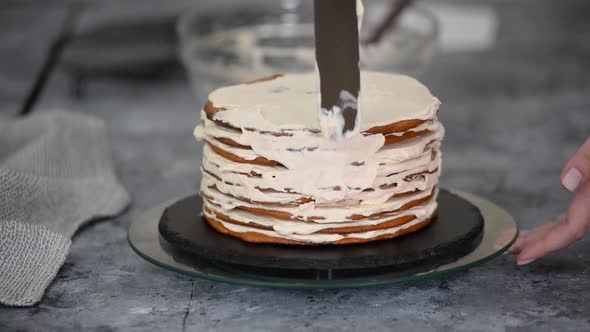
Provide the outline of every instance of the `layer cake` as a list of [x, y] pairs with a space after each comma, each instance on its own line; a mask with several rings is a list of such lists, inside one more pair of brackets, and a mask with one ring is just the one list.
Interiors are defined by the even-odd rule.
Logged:
[[445, 131], [436, 116], [440, 103], [427, 88], [414, 79], [406, 76], [372, 72], [361, 72], [360, 121], [354, 134], [344, 138], [336, 139], [327, 134], [339, 126], [338, 119], [320, 114], [316, 73], [279, 75], [248, 83], [221, 88], [213, 92], [201, 113], [202, 122], [195, 130], [195, 137], [206, 142], [203, 151], [201, 193], [204, 201], [203, 218], [218, 231], [250, 242], [304, 245], [361, 243], [392, 238], [422, 229], [436, 218], [438, 181], [441, 170], [440, 144]]

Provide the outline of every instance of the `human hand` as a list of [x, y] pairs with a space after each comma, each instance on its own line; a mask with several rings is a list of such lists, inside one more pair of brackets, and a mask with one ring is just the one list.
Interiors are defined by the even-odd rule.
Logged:
[[583, 238], [590, 228], [590, 137], [569, 161], [563, 170], [561, 177], [561, 184], [570, 191], [576, 192], [576, 196], [570, 205], [566, 216], [555, 222], [546, 223], [531, 230], [525, 230], [521, 231], [518, 238], [509, 251], [517, 256], [517, 265], [524, 265], [567, 246]]

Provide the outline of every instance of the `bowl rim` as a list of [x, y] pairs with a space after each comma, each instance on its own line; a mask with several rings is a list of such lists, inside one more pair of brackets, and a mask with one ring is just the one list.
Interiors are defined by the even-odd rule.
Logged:
[[[197, 19], [210, 16], [220, 12], [229, 11], [239, 12], [240, 6], [221, 6], [205, 9], [199, 8], [194, 8], [181, 15], [177, 21], [176, 27], [178, 36], [177, 54], [192, 81], [195, 72], [202, 72], [210, 77], [224, 81], [237, 82], [241, 82], [248, 79], [253, 79], [258, 78], [251, 75], [252, 68], [235, 68], [230, 72], [220, 73], [193, 56], [193, 52], [200, 47], [207, 44], [208, 38], [217, 33], [222, 33], [245, 27], [250, 28], [254, 28], [272, 25], [276, 25], [276, 22], [262, 22], [254, 24], [248, 24], [241, 26], [233, 26], [216, 30], [199, 35], [192, 33], [190, 27]], [[440, 21], [433, 11], [422, 5], [414, 3], [410, 5], [408, 12], [419, 15], [421, 19], [426, 19], [426, 23], [427, 29], [422, 38], [419, 38], [419, 43], [423, 46], [431, 46], [433, 51], [431, 58], [435, 54], [437, 49], [439, 49], [440, 27]], [[263, 16], [268, 16], [273, 11], [263, 7], [261, 10]], [[301, 26], [308, 25], [313, 25], [312, 21], [297, 23]], [[262, 76], [276, 73], [274, 70], [267, 73], [260, 73]], [[413, 76], [419, 75], [423, 69], [419, 69], [418, 72], [411, 74]]]
[[[195, 37], [190, 31], [191, 24], [199, 17], [211, 15], [224, 11], [229, 10], [239, 11], [239, 7], [231, 7], [226, 4], [215, 8], [199, 9], [201, 8], [193, 8], [180, 15], [176, 23], [176, 32], [178, 37], [179, 45], [182, 47], [189, 39], [197, 43], [203, 39], [203, 37]], [[429, 40], [438, 40], [440, 36], [440, 21], [434, 12], [434, 11], [421, 4], [413, 3], [407, 8], [410, 10], [418, 14], [427, 19], [431, 28], [429, 33], [427, 35]], [[209, 36], [213, 33], [209, 33], [202, 36]]]

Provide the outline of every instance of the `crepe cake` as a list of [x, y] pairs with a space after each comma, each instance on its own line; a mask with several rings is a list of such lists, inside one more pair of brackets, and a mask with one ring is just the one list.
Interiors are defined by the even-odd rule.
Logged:
[[302, 74], [278, 75], [248, 83], [221, 88], [211, 93], [201, 113], [202, 122], [195, 130], [196, 139], [205, 141], [203, 152], [201, 194], [204, 201], [203, 217], [217, 231], [250, 242], [295, 245], [342, 244], [361, 243], [392, 238], [422, 229], [435, 219], [437, 211], [438, 180], [441, 170], [440, 144], [445, 131], [436, 116], [440, 103], [421, 83], [407, 76], [373, 72], [361, 72], [360, 122], [352, 136], [339, 139], [327, 136], [342, 120], [320, 114], [316, 72]]

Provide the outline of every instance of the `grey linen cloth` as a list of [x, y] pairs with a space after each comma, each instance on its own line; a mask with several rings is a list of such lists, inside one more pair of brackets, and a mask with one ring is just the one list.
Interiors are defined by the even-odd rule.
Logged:
[[129, 195], [120, 184], [113, 171], [104, 123], [96, 118], [79, 114], [59, 111], [38, 113], [22, 119], [0, 119], [0, 304], [16, 306], [30, 306], [40, 301], [45, 291], [66, 259], [74, 233], [82, 224], [96, 218], [113, 216], [121, 212], [129, 204]]

